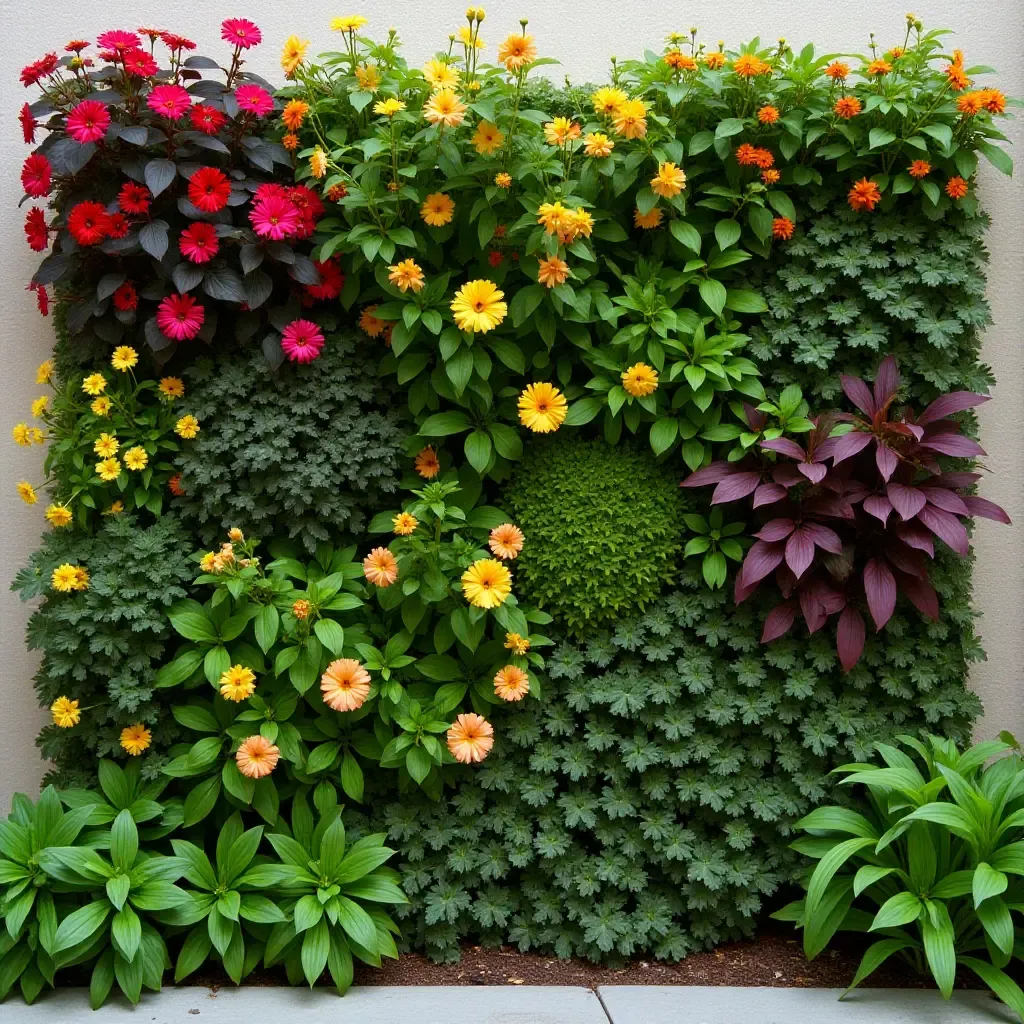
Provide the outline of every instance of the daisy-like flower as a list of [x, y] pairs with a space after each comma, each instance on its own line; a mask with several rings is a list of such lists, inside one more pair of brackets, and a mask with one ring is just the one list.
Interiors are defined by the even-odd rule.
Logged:
[[151, 746], [152, 735], [150, 730], [140, 722], [122, 729], [119, 742], [121, 747], [131, 756], [138, 756]]
[[587, 134], [584, 138], [584, 154], [589, 157], [596, 158], [604, 158], [610, 155], [614, 148], [614, 143], [608, 136], [603, 133], [597, 132]]
[[849, 74], [850, 70], [848, 65], [840, 61], [834, 61], [825, 68], [824, 74], [834, 81], [841, 81], [846, 79]]
[[946, 193], [952, 200], [959, 200], [965, 197], [969, 191], [969, 186], [967, 181], [959, 176], [954, 176], [947, 181], [945, 188]]
[[872, 211], [881, 199], [881, 194], [877, 184], [873, 181], [866, 178], [862, 178], [855, 182], [848, 192], [848, 204], [854, 211]]
[[111, 361], [112, 368], [121, 372], [126, 372], [137, 365], [139, 357], [137, 351], [130, 346], [119, 346], [114, 349]]
[[393, 96], [384, 100], [376, 102], [373, 109], [377, 115], [391, 118], [405, 108], [406, 104]]
[[874, 59], [866, 66], [866, 74], [878, 77], [883, 76], [892, 71], [892, 64], [882, 59]]
[[118, 459], [110, 457], [103, 459], [97, 463], [95, 469], [97, 474], [103, 482], [111, 482], [117, 479], [123, 469]]
[[336, 711], [342, 712], [354, 711], [361, 707], [369, 695], [371, 678], [364, 666], [356, 659], [342, 658], [330, 663], [321, 678], [320, 686], [324, 703]]
[[438, 227], [448, 224], [453, 218], [455, 203], [446, 193], [436, 192], [427, 195], [420, 209], [421, 217], [427, 225]]
[[65, 505], [55, 503], [48, 506], [43, 514], [45, 518], [50, 525], [55, 528], [60, 528], [68, 526], [73, 521], [73, 514], [70, 508]]
[[558, 430], [567, 415], [568, 408], [566, 399], [558, 388], [547, 382], [529, 383], [518, 399], [518, 406], [520, 422], [533, 432], [546, 433]]
[[97, 36], [96, 46], [100, 49], [118, 52], [139, 47], [141, 41], [138, 35], [133, 32], [122, 30], [108, 30]]
[[772, 169], [762, 171], [761, 176], [762, 182], [767, 185], [773, 185], [778, 183], [781, 179], [781, 174], [778, 170]]
[[55, 370], [55, 365], [53, 359], [47, 359], [38, 366], [35, 381], [40, 384], [47, 383], [53, 381]]
[[656, 228], [661, 224], [663, 217], [663, 213], [662, 209], [658, 207], [654, 207], [645, 214], [641, 213], [638, 207], [634, 209], [634, 225], [638, 228], [646, 230], [650, 230]]
[[512, 183], [512, 178], [510, 174], [506, 172], [500, 172], [495, 175], [494, 182], [495, 185], [500, 188], [507, 189], [511, 187]]
[[528, 694], [530, 688], [529, 677], [525, 671], [513, 665], [506, 665], [497, 672], [494, 678], [494, 694], [507, 702], [519, 701]]
[[550, 289], [562, 284], [568, 279], [570, 269], [567, 263], [556, 255], [552, 255], [538, 260], [538, 282]]
[[525, 66], [537, 59], [537, 50], [532, 36], [521, 33], [512, 33], [499, 46], [497, 53], [497, 60], [505, 65], [506, 69], [511, 72], [518, 72]]
[[400, 289], [403, 293], [410, 290], [417, 294], [426, 286], [422, 269], [413, 259], [409, 258], [389, 267], [389, 281]]
[[193, 415], [189, 414], [182, 417], [176, 422], [175, 431], [178, 435], [185, 439], [194, 439], [200, 431], [200, 425], [197, 419]]
[[628, 96], [623, 90], [611, 87], [603, 87], [596, 90], [591, 96], [591, 102], [596, 113], [608, 117], [613, 117], [618, 113], [624, 103], [628, 102]]
[[364, 576], [368, 581], [383, 589], [393, 584], [398, 577], [398, 565], [394, 556], [386, 547], [378, 547], [373, 549], [364, 559], [362, 564]]
[[463, 574], [461, 578], [463, 593], [468, 602], [476, 607], [487, 609], [492, 609], [502, 605], [511, 593], [511, 573], [501, 562], [494, 559], [478, 559]]
[[21, 173], [21, 181], [25, 193], [31, 197], [36, 198], [48, 195], [51, 190], [51, 166], [47, 158], [41, 154], [32, 154], [25, 160]]
[[113, 294], [112, 299], [115, 309], [125, 312], [133, 311], [137, 308], [138, 302], [138, 295], [134, 285], [130, 282], [125, 282], [117, 288]]
[[616, 133], [628, 139], [645, 138], [647, 131], [646, 107], [643, 101], [639, 99], [627, 99], [612, 117], [613, 127]]
[[35, 140], [35, 130], [39, 123], [32, 113], [30, 105], [26, 102], [23, 106], [19, 114], [19, 122], [21, 123], [23, 134], [23, 141], [27, 144], [34, 144]]
[[30, 482], [26, 481], [19, 481], [16, 486], [17, 492], [22, 501], [28, 505], [33, 505], [37, 503], [38, 497], [36, 490]]
[[235, 759], [239, 772], [248, 778], [259, 779], [270, 775], [276, 767], [280, 758], [280, 749], [261, 735], [257, 734], [244, 740], [236, 752]]
[[210, 105], [200, 103], [192, 106], [189, 111], [189, 118], [193, 129], [207, 135], [216, 135], [224, 126], [228, 120], [227, 116], [220, 110]]
[[290, 361], [302, 364], [312, 362], [321, 354], [325, 341], [323, 333], [315, 322], [304, 319], [298, 319], [288, 324], [282, 332], [281, 348]]
[[764, 105], [757, 112], [758, 121], [763, 124], [775, 124], [781, 117], [779, 110], [774, 105]]
[[516, 632], [506, 632], [504, 647], [518, 656], [523, 656], [531, 649], [531, 643], [529, 639]]
[[159, 115], [171, 120], [177, 120], [185, 116], [191, 105], [191, 97], [185, 88], [179, 85], [169, 84], [163, 84], [153, 88], [147, 96], [147, 104], [149, 108]]
[[444, 89], [453, 89], [457, 87], [461, 76], [458, 69], [447, 62], [436, 59], [431, 59], [421, 68], [424, 77], [433, 90]]
[[460, 330], [472, 333], [486, 333], [501, 324], [507, 313], [507, 304], [503, 301], [504, 293], [492, 282], [486, 279], [478, 279], [466, 283], [457, 291], [450, 305], [456, 324]]
[[471, 140], [474, 147], [479, 154], [489, 156], [501, 148], [505, 141], [505, 134], [498, 129], [496, 125], [483, 119], [478, 124]]
[[179, 239], [179, 249], [182, 255], [192, 262], [198, 264], [209, 262], [219, 252], [219, 242], [214, 225], [206, 222], [193, 222], [181, 235]]
[[261, 237], [277, 241], [297, 234], [301, 221], [300, 212], [290, 200], [276, 195], [270, 195], [255, 203], [249, 213], [249, 219], [255, 233]]
[[12, 435], [15, 442], [20, 446], [29, 447], [32, 443], [32, 439], [31, 430], [27, 424], [23, 422], [15, 425], [12, 429]]
[[328, 159], [326, 153], [318, 145], [309, 159], [309, 164], [311, 173], [314, 178], [318, 179], [322, 178], [326, 175], [328, 167]]
[[929, 161], [922, 159], [914, 159], [908, 167], [908, 173], [911, 177], [918, 178], [924, 178], [929, 174], [932, 168]]
[[181, 496], [186, 493], [184, 489], [181, 485], [181, 474], [179, 473], [172, 476], [168, 481], [168, 489], [173, 496]]
[[581, 126], [570, 118], [562, 117], [556, 117], [553, 121], [545, 123], [543, 129], [546, 142], [550, 145], [560, 147], [565, 145], [571, 140], [579, 138], [581, 134]]
[[51, 587], [58, 592], [67, 593], [79, 589], [78, 584], [79, 578], [78, 567], [69, 563], [63, 563], [53, 570], [51, 574]]
[[151, 197], [148, 188], [133, 182], [126, 182], [121, 188], [118, 194], [118, 206], [125, 213], [135, 215], [146, 214], [149, 209]]
[[185, 393], [185, 387], [183, 381], [177, 377], [165, 377], [160, 379], [158, 386], [161, 395], [167, 399], [172, 400], [183, 397]]
[[249, 668], [240, 664], [236, 664], [223, 672], [218, 681], [221, 696], [225, 699], [238, 703], [249, 698], [255, 690], [256, 682], [255, 673]]
[[107, 385], [107, 379], [100, 373], [94, 373], [83, 378], [82, 389], [87, 395], [94, 396], [102, 394], [105, 390]]
[[436, 477], [440, 471], [440, 463], [435, 450], [432, 446], [425, 446], [416, 456], [414, 462], [415, 468], [419, 475], [425, 479], [430, 480]]
[[725, 54], [720, 51], [714, 51], [704, 55], [703, 60], [706, 66], [710, 70], [719, 70], [723, 68], [727, 62]]
[[662, 59], [665, 64], [675, 70], [684, 71], [692, 71], [698, 68], [697, 62], [692, 56], [682, 53], [678, 48], [674, 48], [665, 53]]
[[858, 115], [862, 109], [862, 103], [856, 96], [846, 96], [838, 99], [833, 108], [834, 112], [841, 118], [848, 120]]
[[102, 458], [111, 458], [116, 455], [120, 448], [120, 441], [113, 435], [105, 432], [100, 434], [94, 443], [93, 448], [94, 453]]
[[80, 246], [87, 247], [99, 244], [109, 235], [110, 219], [104, 206], [100, 202], [85, 201], [75, 205], [68, 216], [67, 225], [68, 231]]
[[142, 49], [136, 48], [123, 53], [121, 59], [122, 65], [128, 74], [138, 78], [145, 78], [153, 76], [159, 71], [158, 64], [150, 53]]
[[234, 95], [239, 109], [260, 118], [269, 115], [274, 110], [274, 101], [269, 92], [256, 84], [245, 84], [236, 89]]
[[448, 730], [446, 735], [448, 750], [457, 761], [468, 764], [483, 761], [493, 747], [493, 727], [486, 719], [476, 713], [465, 713], [459, 715]]
[[795, 228], [794, 222], [788, 218], [780, 216], [773, 219], [772, 224], [772, 237], [779, 240], [789, 240], [793, 236]]
[[135, 446], [126, 451], [123, 456], [125, 466], [131, 471], [141, 471], [147, 467], [149, 460], [149, 456], [145, 449], [141, 446]]
[[665, 198], [671, 198], [681, 193], [686, 188], [686, 176], [684, 171], [672, 162], [664, 162], [659, 165], [656, 175], [651, 179], [650, 186], [654, 193]]
[[406, 512], [402, 512], [392, 518], [394, 534], [401, 536], [406, 536], [410, 535], [415, 531], [419, 524], [418, 519], [410, 513]]
[[376, 338], [384, 334], [388, 326], [388, 322], [381, 319], [375, 316], [376, 304], [365, 307], [362, 311], [359, 320], [359, 327], [371, 338]]
[[299, 148], [300, 144], [299, 136], [289, 131], [282, 136], [281, 143], [284, 148], [290, 152], [293, 152]]
[[105, 516], [117, 516], [123, 513], [124, 509], [124, 503], [119, 499], [111, 504], [102, 514]]
[[190, 340], [198, 334], [205, 320], [205, 309], [189, 294], [175, 294], [165, 297], [159, 304], [156, 314], [156, 324], [163, 334], [175, 341]]
[[330, 23], [330, 29], [336, 31], [346, 33], [352, 33], [368, 23], [368, 19], [360, 15], [347, 15], [333, 18]]
[[50, 399], [45, 395], [34, 400], [31, 405], [31, 415], [36, 418], [42, 416], [48, 408]]
[[110, 398], [106, 396], [101, 396], [94, 399], [90, 406], [92, 412], [95, 416], [106, 417], [110, 414], [112, 407], [112, 403]]
[[361, 91], [374, 93], [379, 89], [381, 82], [379, 70], [376, 65], [365, 64], [355, 67], [354, 72]]
[[60, 728], [71, 728], [77, 725], [81, 717], [78, 699], [72, 700], [65, 696], [60, 696], [50, 706], [53, 723]]
[[645, 363], [638, 362], [621, 373], [622, 388], [633, 397], [644, 397], [651, 394], [658, 389], [659, 377], [657, 370]]
[[66, 118], [65, 127], [68, 134], [82, 145], [98, 141], [104, 137], [111, 123], [110, 113], [106, 105], [96, 100], [83, 100], [74, 107]]
[[505, 523], [493, 528], [489, 533], [488, 546], [492, 553], [502, 560], [514, 560], [523, 549], [524, 541], [523, 532], [515, 524]]
[[335, 298], [339, 296], [343, 287], [345, 279], [337, 259], [333, 257], [326, 261], [313, 261], [321, 280], [318, 285], [305, 285], [306, 294], [317, 300], [326, 300]]
[[304, 59], [310, 41], [293, 34], [285, 40], [280, 59], [280, 64], [287, 78], [291, 78]]
[[749, 78], [766, 73], [771, 70], [769, 66], [754, 54], [743, 54], [733, 62], [733, 69], [736, 74], [742, 77]]
[[230, 179], [218, 169], [210, 167], [201, 167], [192, 174], [188, 184], [188, 199], [198, 209], [206, 213], [216, 213], [223, 209], [226, 205], [231, 193]]
[[245, 18], [230, 18], [224, 20], [221, 25], [221, 37], [225, 42], [242, 49], [249, 49], [259, 44], [262, 40], [262, 34], [257, 25]]
[[454, 91], [450, 89], [440, 89], [432, 94], [423, 109], [425, 119], [432, 124], [436, 124], [451, 128], [457, 127], [464, 121], [467, 109], [466, 104], [462, 103]]

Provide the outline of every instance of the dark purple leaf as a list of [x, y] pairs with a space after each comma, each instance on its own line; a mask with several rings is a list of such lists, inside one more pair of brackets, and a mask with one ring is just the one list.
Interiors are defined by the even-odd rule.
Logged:
[[816, 546], [835, 554], [841, 554], [843, 549], [840, 537], [832, 530], [825, 526], [815, 523], [805, 523], [802, 527], [810, 536]]
[[922, 448], [946, 455], [955, 457], [970, 458], [984, 456], [988, 453], [974, 440], [957, 433], [948, 432], [928, 436], [921, 443]]
[[883, 444], [879, 444], [876, 448], [875, 456], [876, 460], [876, 465], [883, 479], [888, 482], [898, 465], [898, 457], [892, 450]]
[[797, 443], [787, 438], [778, 438], [776, 439], [761, 441], [760, 446], [765, 449], [775, 451], [785, 455], [801, 463], [806, 456], [805, 450]]
[[888, 565], [881, 558], [873, 557], [865, 565], [863, 573], [864, 588], [869, 610], [876, 626], [876, 631], [880, 630], [890, 618], [895, 608], [897, 592], [895, 579]]
[[915, 517], [926, 504], [926, 496], [916, 488], [890, 482], [887, 486], [886, 493], [894, 508], [904, 522]]
[[832, 452], [833, 462], [837, 464], [855, 455], [871, 444], [874, 439], [871, 433], [855, 431], [836, 439]]
[[844, 672], [849, 672], [859, 660], [863, 650], [866, 634], [865, 624], [860, 612], [851, 606], [847, 606], [841, 613], [837, 630], [837, 649]]
[[841, 375], [840, 380], [842, 389], [849, 399], [868, 417], [873, 417], [878, 410], [870, 390], [862, 379], [846, 375]]
[[816, 484], [821, 482], [827, 472], [827, 467], [819, 463], [809, 463], [801, 462], [797, 466], [798, 471], [806, 477], [811, 482]]
[[892, 503], [885, 496], [872, 494], [867, 497], [863, 500], [863, 505], [864, 511], [878, 519], [884, 526], [893, 509]]
[[712, 496], [712, 504], [724, 503], [738, 500], [752, 493], [761, 484], [761, 475], [757, 472], [740, 472], [724, 478], [716, 486]]
[[813, 562], [814, 554], [814, 542], [810, 530], [805, 526], [801, 526], [788, 536], [785, 547], [785, 559], [786, 563], [798, 580]]
[[740, 574], [744, 587], [756, 583], [771, 573], [783, 560], [785, 546], [781, 543], [770, 543], [758, 540], [751, 546], [744, 560]]
[[958, 471], [954, 472], [943, 473], [931, 482], [941, 486], [953, 488], [965, 488], [971, 486], [981, 478], [983, 474], [974, 472], [966, 472]]
[[753, 507], [757, 508], [764, 505], [773, 504], [788, 497], [788, 492], [786, 488], [776, 483], [767, 482], [760, 485], [754, 493], [753, 503]]
[[898, 540], [892, 539], [885, 549], [885, 553], [887, 558], [893, 566], [912, 576], [919, 577], [927, 577], [926, 565], [921, 554]]
[[927, 579], [901, 574], [899, 582], [902, 591], [921, 613], [935, 621], [939, 619], [939, 604], [937, 594]]
[[1010, 525], [1011, 520], [1007, 513], [1000, 506], [986, 498], [975, 496], [964, 496], [962, 500], [968, 509], [968, 514], [972, 516], [979, 516]]
[[763, 541], [772, 542], [776, 542], [784, 540], [791, 534], [796, 527], [796, 523], [791, 519], [783, 518], [779, 518], [769, 522], [758, 532], [753, 535]]
[[876, 410], [881, 410], [897, 394], [900, 384], [900, 378], [895, 357], [889, 356], [879, 365], [874, 382], [873, 394]]
[[801, 612], [808, 630], [812, 634], [820, 629], [827, 622], [829, 611], [826, 603], [832, 595], [832, 591], [819, 580], [815, 580], [806, 585], [801, 587], [798, 594]]
[[966, 516], [970, 514], [964, 500], [953, 490], [938, 486], [929, 486], [925, 484], [918, 489], [924, 495], [929, 503], [947, 512], [957, 515]]
[[772, 468], [772, 479], [778, 484], [784, 487], [792, 487], [803, 483], [804, 479], [792, 463], [781, 463]]
[[777, 606], [770, 611], [765, 620], [761, 639], [761, 643], [768, 643], [787, 633], [794, 623], [796, 610], [795, 603], [790, 600]]
[[707, 466], [693, 473], [681, 482], [680, 486], [689, 488], [706, 486], [716, 484], [729, 475], [736, 471], [735, 466], [723, 460], [713, 462]]
[[916, 521], [910, 523], [898, 524], [894, 531], [897, 537], [910, 547], [926, 553], [930, 558], [934, 558], [934, 546], [931, 533]]
[[918, 520], [951, 548], [963, 557], [968, 555], [968, 537], [963, 523], [955, 516], [926, 504], [917, 515]]
[[990, 396], [982, 395], [966, 391], [950, 392], [940, 397], [930, 404], [917, 418], [917, 423], [922, 426], [945, 418], [953, 414], [979, 405], [990, 400]]

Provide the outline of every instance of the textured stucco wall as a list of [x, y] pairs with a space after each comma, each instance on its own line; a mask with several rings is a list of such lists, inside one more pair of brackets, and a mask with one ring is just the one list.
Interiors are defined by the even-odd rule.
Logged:
[[[24, 243], [18, 174], [25, 153], [14, 117], [26, 94], [16, 77], [21, 66], [74, 37], [93, 39], [102, 29], [157, 24], [197, 39], [202, 52], [220, 55], [218, 23], [225, 16], [247, 16], [260, 23], [266, 43], [252, 54], [252, 68], [278, 80], [277, 56], [284, 38], [293, 31], [313, 40], [312, 53], [331, 46], [328, 18], [351, 10], [318, 0], [284, 3], [267, 0], [221, 0], [217, 2], [68, 0], [0, 0], [0, 37], [5, 41], [0, 100], [3, 128], [0, 139], [0, 366], [0, 406], [4, 411], [0, 441], [0, 811], [6, 811], [12, 791], [37, 789], [41, 767], [32, 741], [45, 716], [36, 706], [31, 681], [37, 658], [24, 649], [23, 634], [29, 611], [6, 586], [36, 543], [42, 524], [41, 506], [26, 510], [13, 491], [17, 479], [39, 479], [40, 449], [17, 449], [8, 432], [38, 392], [33, 372], [52, 344], [48, 322], [37, 316], [32, 295], [23, 290], [36, 257]], [[1011, 530], [982, 520], [977, 533], [976, 596], [988, 659], [971, 677], [988, 710], [980, 735], [1011, 727], [1024, 736], [1021, 678], [1024, 659], [1024, 479], [1020, 467], [1024, 374], [1019, 326], [1024, 316], [1024, 134], [1018, 122], [1009, 126], [1022, 167], [1013, 182], [985, 168], [980, 187], [995, 222], [988, 240], [992, 258], [988, 291], [996, 324], [985, 336], [985, 356], [999, 378], [994, 401], [981, 411], [992, 475], [983, 485], [983, 494], [1004, 504], [1018, 525]], [[814, 40], [820, 51], [863, 52], [871, 29], [886, 47], [902, 40], [904, 5], [885, 0], [843, 4], [818, 0], [734, 0], [730, 5], [699, 0], [683, 9], [664, 0], [625, 4], [618, 0], [515, 0], [490, 0], [483, 35], [492, 48], [526, 14], [542, 53], [562, 59], [565, 72], [577, 81], [602, 77], [611, 54], [626, 58], [658, 45], [667, 32], [696, 26], [710, 43], [723, 37], [731, 46], [758, 33], [766, 41], [782, 36], [799, 45]], [[928, 25], [952, 28], [969, 64], [985, 63], [1001, 70], [998, 85], [1011, 95], [1024, 96], [1024, 10], [1019, 3], [934, 1], [914, 8]], [[464, 3], [417, 0], [361, 0], [350, 7], [368, 16], [374, 33], [398, 26], [410, 60], [423, 61], [462, 22]]]

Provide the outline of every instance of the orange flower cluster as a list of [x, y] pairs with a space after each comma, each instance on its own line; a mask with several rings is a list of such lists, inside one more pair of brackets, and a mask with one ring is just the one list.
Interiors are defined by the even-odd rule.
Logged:
[[1001, 114], [1005, 112], [1006, 104], [1006, 96], [998, 89], [981, 89], [964, 93], [957, 99], [957, 109], [962, 113], [968, 116], [972, 116], [986, 109], [989, 113]]
[[763, 170], [770, 168], [774, 165], [774, 156], [768, 149], [761, 147], [756, 147], [749, 143], [743, 143], [737, 147], [735, 155], [738, 163], [742, 166], [754, 166]]
[[686, 71], [695, 71], [698, 67], [697, 61], [692, 56], [684, 54], [678, 49], [672, 49], [665, 54], [663, 58], [664, 63], [675, 70]]
[[851, 208], [856, 211], [872, 211], [882, 198], [877, 183], [866, 178], [862, 178], [854, 183], [848, 194], [848, 202]]
[[742, 77], [751, 78], [759, 75], [770, 74], [772, 69], [770, 64], [762, 60], [753, 54], [743, 54], [734, 61], [733, 66], [734, 72]]

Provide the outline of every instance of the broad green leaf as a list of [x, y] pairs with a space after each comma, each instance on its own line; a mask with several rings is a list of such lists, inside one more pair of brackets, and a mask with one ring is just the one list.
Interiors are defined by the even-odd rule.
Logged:
[[61, 921], [58, 927], [54, 943], [54, 954], [88, 940], [103, 925], [113, 908], [107, 899], [95, 901], [73, 912]]
[[927, 961], [933, 977], [944, 999], [949, 999], [951, 995], [956, 973], [956, 957], [953, 927], [945, 903], [933, 900], [928, 903], [927, 911], [920, 916], [920, 927]]
[[875, 916], [868, 930], [873, 931], [883, 928], [899, 927], [917, 920], [922, 914], [924, 909], [921, 901], [915, 893], [907, 892], [900, 892], [888, 899], [881, 907]]

